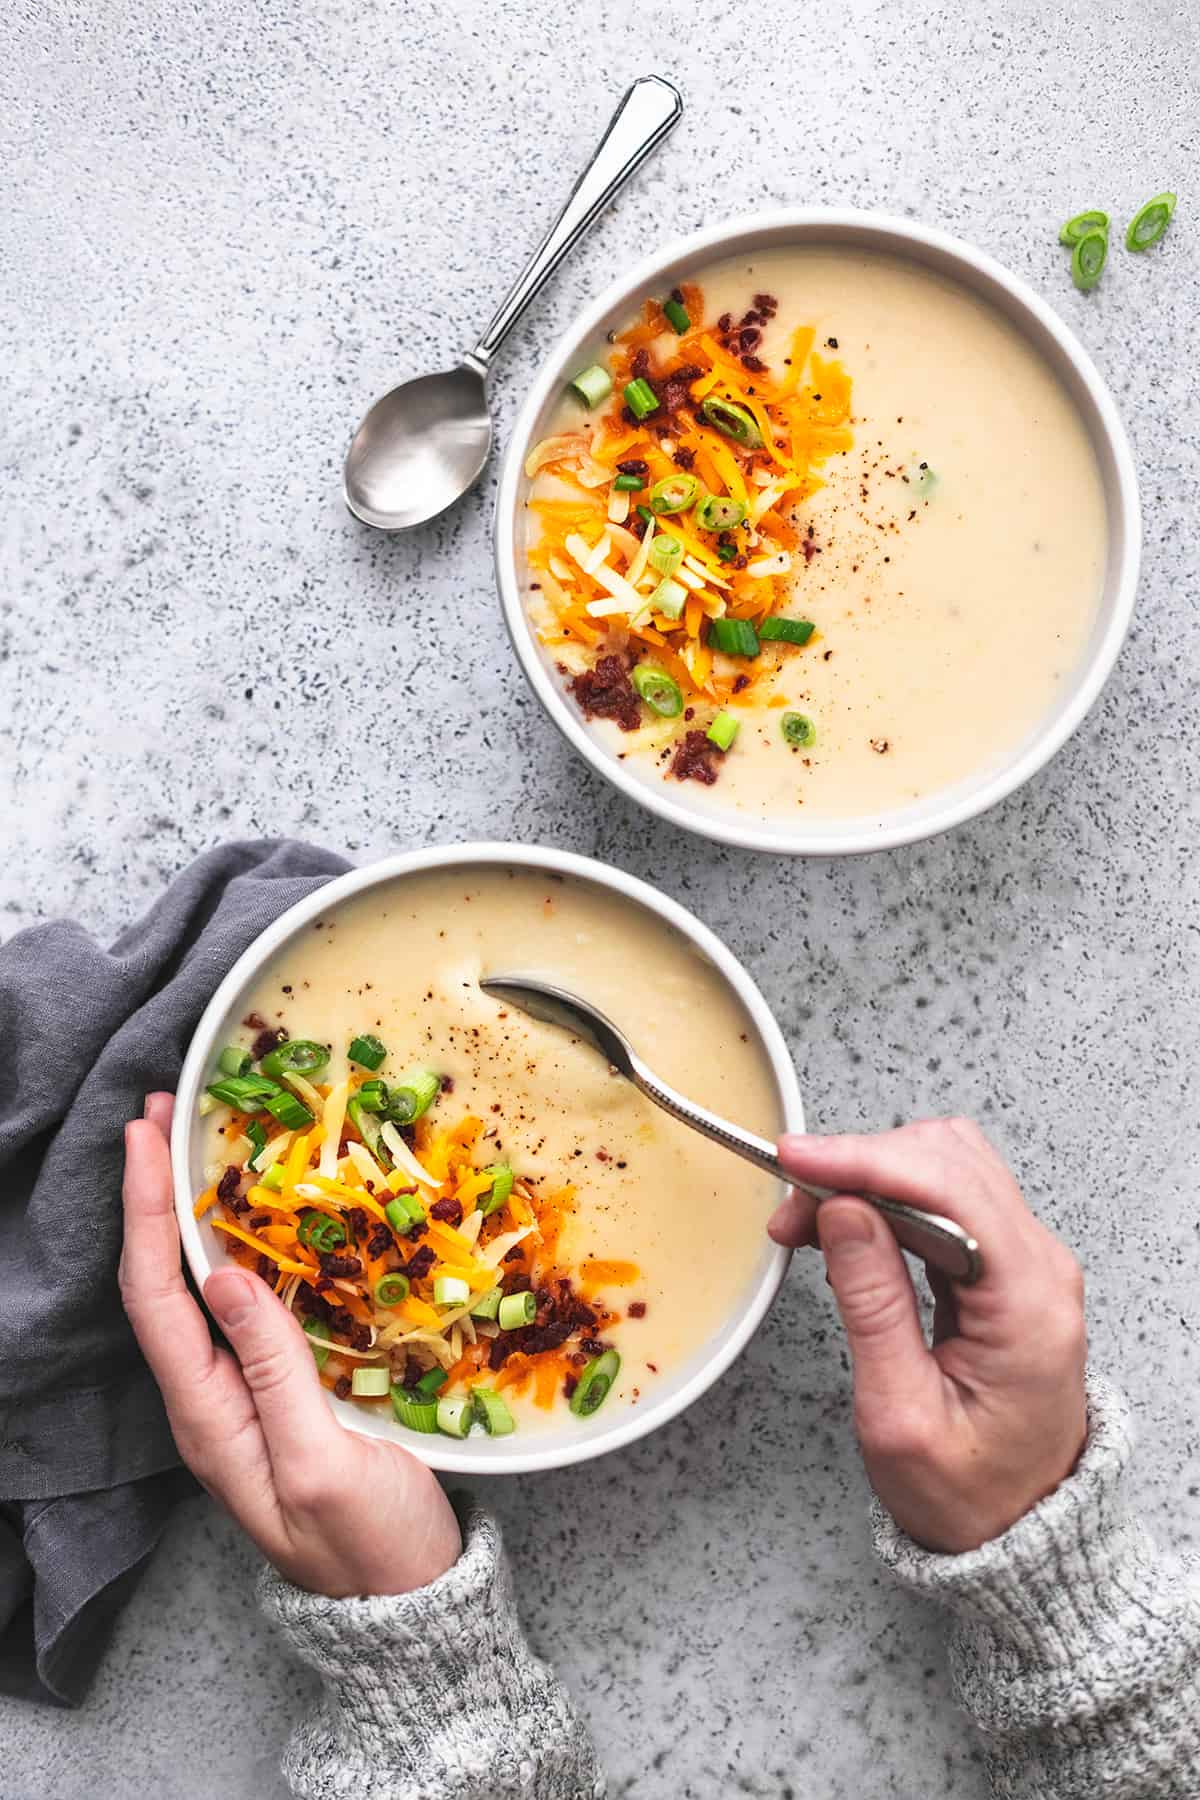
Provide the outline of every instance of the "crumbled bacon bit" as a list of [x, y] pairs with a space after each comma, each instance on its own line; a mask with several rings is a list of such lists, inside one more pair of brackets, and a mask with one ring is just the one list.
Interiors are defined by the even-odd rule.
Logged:
[[811, 537], [807, 537], [802, 540], [802, 548], [805, 561], [806, 564], [810, 563], [815, 555], [820, 553], [819, 547], [812, 541]]
[[739, 693], [745, 690], [750, 684], [750, 677], [742, 672], [735, 679], [733, 685], [733, 693]]
[[419, 1280], [427, 1276], [436, 1259], [436, 1253], [430, 1245], [421, 1245], [407, 1262], [405, 1269], [411, 1280]]
[[658, 395], [662, 408], [669, 414], [675, 413], [686, 403], [690, 396], [690, 384], [698, 378], [703, 372], [697, 365], [685, 365], [671, 374], [662, 385]]
[[343, 1375], [336, 1380], [333, 1391], [336, 1397], [343, 1400], [348, 1398], [351, 1393], [351, 1380], [349, 1376]]
[[641, 347], [636, 350], [631, 363], [631, 376], [635, 379], [645, 379], [649, 376], [651, 365], [648, 349]]
[[368, 1326], [358, 1321], [353, 1321], [350, 1330], [350, 1346], [359, 1351], [365, 1351], [371, 1347], [371, 1332]]
[[321, 1253], [319, 1258], [322, 1272], [332, 1279], [349, 1277], [361, 1274], [363, 1266], [361, 1260], [357, 1255], [335, 1252]]
[[441, 1078], [441, 1092], [445, 1094], [450, 1094], [454, 1092], [455, 1082], [452, 1076], [446, 1075]]
[[242, 1023], [247, 1028], [254, 1031], [260, 1031], [267, 1027], [267, 1021], [257, 1011], [253, 1011], [244, 1018]]
[[266, 1027], [258, 1032], [251, 1047], [251, 1056], [256, 1061], [260, 1061], [287, 1039], [287, 1032], [281, 1027]]
[[329, 1322], [331, 1329], [348, 1338], [355, 1322], [347, 1307], [340, 1305], [332, 1306], [329, 1313]]
[[589, 1336], [581, 1340], [581, 1349], [589, 1356], [596, 1356], [604, 1354], [609, 1347], [598, 1339]]
[[256, 1272], [261, 1279], [273, 1283], [277, 1272], [275, 1263], [266, 1254], [260, 1254], [256, 1263]]
[[389, 1227], [378, 1223], [372, 1230], [365, 1247], [367, 1255], [371, 1260], [383, 1255], [392, 1245], [392, 1235]]
[[612, 719], [625, 731], [637, 730], [641, 723], [641, 711], [637, 695], [630, 682], [628, 668], [621, 656], [610, 654], [599, 659], [593, 668], [574, 677], [568, 685], [586, 717], [600, 717]]
[[720, 752], [703, 731], [691, 730], [686, 733], [675, 749], [669, 772], [679, 780], [694, 779], [705, 785], [714, 785], [718, 777]]
[[563, 1393], [565, 1398], [569, 1401], [572, 1397], [578, 1385], [578, 1378], [574, 1373], [569, 1373], [564, 1377], [563, 1388]]
[[637, 458], [631, 458], [616, 463], [617, 471], [622, 474], [644, 476], [649, 473], [649, 465], [645, 460]]
[[239, 1196], [241, 1172], [237, 1166], [231, 1164], [225, 1168], [220, 1178], [217, 1189], [217, 1196], [219, 1201], [228, 1204]]
[[885, 739], [876, 739], [869, 740], [871, 749], [881, 755], [887, 753], [889, 749], [889, 741]]
[[762, 331], [755, 326], [747, 326], [740, 330], [740, 341], [742, 352], [755, 351], [762, 340]]
[[430, 1217], [455, 1228], [461, 1223], [463, 1216], [463, 1209], [461, 1203], [456, 1199], [447, 1197], [437, 1201], [430, 1207]]
[[357, 1240], [362, 1238], [367, 1232], [369, 1228], [369, 1219], [365, 1210], [358, 1207], [351, 1207], [346, 1216], [347, 1224], [352, 1237]]
[[258, 1229], [269, 1224], [272, 1216], [269, 1211], [260, 1211], [252, 1214], [247, 1222], [250, 1229]]
[[717, 328], [719, 332], [723, 334], [728, 332], [731, 328], [733, 323], [733, 318], [732, 313], [727, 311], [720, 316], [717, 322]]
[[778, 302], [776, 298], [768, 293], [757, 293], [753, 296], [755, 309], [773, 316], [778, 310]]
[[679, 446], [675, 449], [673, 459], [676, 465], [686, 470], [690, 470], [693, 466], [695, 461], [695, 451], [685, 446]]
[[767, 367], [765, 362], [755, 355], [742, 355], [741, 360], [744, 367], [752, 373], [764, 373]]
[[633, 1301], [628, 1308], [628, 1317], [638, 1319], [642, 1318], [646, 1315], [647, 1307], [645, 1301]]

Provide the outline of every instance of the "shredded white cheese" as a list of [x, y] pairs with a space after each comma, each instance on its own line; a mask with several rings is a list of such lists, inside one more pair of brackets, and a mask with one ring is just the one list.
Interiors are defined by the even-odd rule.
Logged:
[[350, 1088], [349, 1080], [335, 1084], [324, 1103], [322, 1120], [324, 1134], [318, 1167], [319, 1173], [327, 1179], [335, 1179], [340, 1153], [340, 1142]]
[[610, 521], [616, 524], [623, 524], [628, 517], [630, 508], [630, 496], [628, 491], [614, 489], [610, 493], [607, 510], [607, 516]]
[[284, 1072], [282, 1078], [297, 1094], [311, 1110], [315, 1117], [320, 1117], [325, 1105], [325, 1101], [315, 1088], [301, 1075], [291, 1072]]
[[347, 1145], [347, 1157], [362, 1178], [378, 1187], [386, 1185], [386, 1176], [384, 1170], [363, 1144], [351, 1140]]
[[402, 1168], [417, 1182], [435, 1190], [443, 1187], [443, 1182], [433, 1177], [415, 1157], [393, 1122], [389, 1120], [382, 1126], [381, 1135], [397, 1166]]

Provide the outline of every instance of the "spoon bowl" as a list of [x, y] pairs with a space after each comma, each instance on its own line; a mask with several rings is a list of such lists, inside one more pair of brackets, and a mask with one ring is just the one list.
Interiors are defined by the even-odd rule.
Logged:
[[364, 523], [386, 531], [409, 529], [438, 517], [475, 483], [487, 462], [492, 445], [492, 427], [483, 375], [465, 362], [452, 369], [411, 379], [392, 389], [371, 407], [359, 426], [345, 460], [344, 493], [347, 506]]

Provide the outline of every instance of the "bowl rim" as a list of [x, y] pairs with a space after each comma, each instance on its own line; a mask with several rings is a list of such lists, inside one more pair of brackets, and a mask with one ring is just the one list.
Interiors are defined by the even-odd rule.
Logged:
[[[192, 1034], [179, 1077], [171, 1139], [175, 1208], [184, 1255], [198, 1292], [216, 1266], [207, 1238], [195, 1216], [189, 1160], [197, 1119], [196, 1104], [212, 1057], [217, 1033], [237, 997], [270, 957], [311, 919], [358, 894], [399, 877], [468, 865], [514, 866], [546, 870], [594, 883], [656, 914], [696, 946], [730, 986], [745, 1009], [769, 1063], [778, 1091], [784, 1130], [805, 1129], [800, 1084], [783, 1033], [757, 984], [719, 937], [684, 906], [634, 875], [577, 853], [506, 841], [473, 841], [400, 853], [358, 867], [324, 884], [286, 910], [243, 951], [213, 993]], [[532, 1472], [577, 1464], [635, 1442], [688, 1408], [731, 1366], [764, 1320], [786, 1275], [792, 1252], [774, 1244], [758, 1278], [736, 1314], [727, 1340], [676, 1390], [627, 1411], [612, 1430], [542, 1448], [505, 1439], [482, 1458], [449, 1438], [407, 1434], [402, 1438], [367, 1429], [348, 1403], [326, 1396], [338, 1421], [363, 1435], [400, 1443], [427, 1465], [442, 1472], [486, 1476]]]
[[[1131, 622], [1140, 572], [1141, 512], [1135, 464], [1127, 433], [1109, 388], [1075, 333], [1028, 282], [964, 239], [909, 218], [862, 208], [794, 207], [746, 213], [669, 242], [612, 282], [554, 341], [513, 424], [498, 479], [493, 536], [497, 582], [509, 636], [524, 674], [553, 724], [572, 747], [629, 800], [673, 824], [709, 840], [770, 854], [806, 856], [864, 855], [927, 839], [983, 814], [1028, 781], [1063, 747], [1095, 703], [1113, 668]], [[661, 789], [630, 775], [589, 730], [550, 673], [528, 621], [522, 597], [517, 536], [524, 462], [538, 417], [561, 375], [561, 363], [596, 331], [604, 317], [678, 262], [721, 250], [747, 234], [794, 230], [816, 240], [822, 232], [862, 235], [861, 246], [904, 256], [905, 246], [922, 245], [957, 266], [964, 286], [978, 294], [991, 282], [1016, 306], [1004, 315], [1028, 337], [1030, 319], [1051, 339], [1093, 406], [1097, 428], [1084, 421], [1097, 456], [1106, 448], [1114, 471], [1115, 498], [1107, 491], [1110, 547], [1119, 546], [1111, 616], [1078, 669], [1071, 699], [1036, 731], [1021, 755], [964, 794], [951, 787], [940, 807], [932, 795], [929, 814], [881, 827], [866, 815], [860, 831], [790, 833], [748, 816], [710, 814], [677, 801], [663, 783]]]

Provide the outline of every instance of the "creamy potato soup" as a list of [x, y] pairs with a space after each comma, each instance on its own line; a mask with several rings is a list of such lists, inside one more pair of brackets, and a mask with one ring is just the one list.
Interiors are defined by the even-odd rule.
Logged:
[[633, 1406], [698, 1358], [762, 1272], [773, 1183], [657, 1110], [585, 1045], [488, 997], [479, 986], [482, 976], [524, 973], [580, 993], [619, 1023], [659, 1073], [689, 1096], [764, 1135], [781, 1127], [774, 1077], [741, 1005], [717, 972], [660, 919], [600, 887], [533, 871], [466, 868], [404, 877], [341, 904], [279, 951], [250, 992], [206, 1088], [205, 1183], [196, 1205], [236, 1259], [261, 1272], [306, 1326], [326, 1386], [395, 1417], [405, 1428], [450, 1433], [576, 1427], [599, 1409]]
[[1097, 611], [1105, 563], [1106, 519], [1100, 476], [1085, 428], [1047, 364], [1011, 324], [969, 291], [907, 261], [851, 250], [802, 249], [713, 265], [698, 282], [652, 302], [614, 341], [605, 361], [582, 373], [529, 458], [528, 543], [530, 617], [564, 684], [605, 745], [646, 783], [667, 783], [696, 804], [788, 820], [879, 815], [1006, 762], [1047, 713], [1084, 649]]

